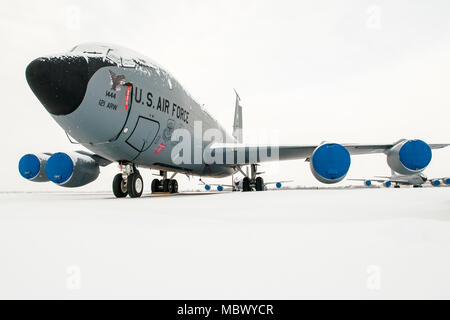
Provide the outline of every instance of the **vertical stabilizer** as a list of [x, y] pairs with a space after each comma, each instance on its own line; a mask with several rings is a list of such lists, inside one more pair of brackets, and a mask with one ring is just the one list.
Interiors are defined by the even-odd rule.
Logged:
[[236, 96], [235, 109], [234, 119], [233, 130], [232, 134], [238, 143], [242, 143], [243, 141], [243, 136], [242, 127], [243, 123], [242, 118], [242, 107], [240, 104], [240, 98], [238, 94], [235, 89]]

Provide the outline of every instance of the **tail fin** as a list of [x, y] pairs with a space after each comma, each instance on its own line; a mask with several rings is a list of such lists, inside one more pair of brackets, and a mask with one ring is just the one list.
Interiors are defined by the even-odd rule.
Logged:
[[236, 94], [235, 111], [234, 117], [233, 132], [232, 134], [239, 144], [243, 142], [243, 136], [242, 127], [243, 123], [242, 114], [242, 107], [240, 104], [240, 98], [236, 90], [234, 90]]

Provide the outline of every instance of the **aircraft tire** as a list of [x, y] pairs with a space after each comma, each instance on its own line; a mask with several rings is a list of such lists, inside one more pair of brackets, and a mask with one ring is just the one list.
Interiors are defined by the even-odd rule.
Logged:
[[127, 185], [128, 193], [131, 198], [140, 198], [143, 192], [144, 185], [142, 177], [138, 172], [131, 174], [128, 176]]
[[172, 189], [171, 193], [178, 193], [178, 184], [177, 180], [173, 179], [174, 180], [171, 180]]
[[124, 185], [124, 181], [122, 176], [123, 175], [119, 173], [114, 177], [113, 182], [112, 189], [113, 187], [113, 194], [114, 194], [116, 198], [123, 198], [127, 196], [128, 192], [125, 187]]
[[251, 191], [250, 186], [250, 179], [248, 177], [244, 177], [242, 183], [242, 188], [243, 192], [246, 192]]
[[171, 179], [165, 179], [163, 182], [163, 191], [165, 192], [172, 193], [172, 186]]
[[155, 179], [153, 180], [152, 181], [151, 188], [151, 192], [153, 193], [161, 191], [160, 190], [161, 182], [159, 179]]
[[257, 177], [255, 181], [255, 187], [256, 191], [264, 191], [264, 182], [263, 178], [259, 177]]

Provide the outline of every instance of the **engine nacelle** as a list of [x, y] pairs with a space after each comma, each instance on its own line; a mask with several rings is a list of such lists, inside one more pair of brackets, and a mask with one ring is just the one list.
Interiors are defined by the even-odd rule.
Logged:
[[390, 188], [392, 184], [392, 182], [390, 181], [385, 181], [384, 183], [383, 181], [383, 186], [387, 188]]
[[344, 179], [349, 169], [351, 161], [349, 152], [346, 148], [339, 144], [331, 143], [326, 143], [317, 147], [312, 154], [310, 161], [310, 165], [311, 171], [316, 179], [323, 183], [329, 184], [336, 183]]
[[20, 173], [22, 177], [28, 180], [35, 182], [48, 182], [49, 180], [46, 174], [45, 169], [46, 164], [51, 155], [52, 154], [39, 153], [41, 154], [27, 154], [22, 157], [19, 162], [18, 168]]
[[435, 187], [436, 187], [440, 186], [441, 182], [441, 181], [436, 179], [434, 180], [430, 180], [431, 185]]
[[60, 152], [52, 155], [48, 160], [45, 169], [48, 179], [53, 182], [63, 187], [68, 187], [70, 188], [83, 186], [96, 180], [99, 175], [100, 171], [98, 163], [93, 158], [88, 155], [77, 152], [65, 153]]
[[432, 156], [432, 152], [430, 146], [422, 140], [404, 140], [396, 145], [387, 152], [387, 163], [392, 170], [400, 174], [408, 175], [422, 172], [427, 167], [431, 160]]
[[450, 185], [450, 178], [448, 177], [446, 177], [442, 179], [442, 182], [447, 185]]
[[372, 185], [372, 181], [370, 180], [366, 180], [365, 179], [364, 184], [366, 187], [370, 187]]

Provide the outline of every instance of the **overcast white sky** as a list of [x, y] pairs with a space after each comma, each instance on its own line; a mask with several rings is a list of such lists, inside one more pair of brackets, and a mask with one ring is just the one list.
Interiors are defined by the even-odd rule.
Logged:
[[[450, 70], [450, 2], [445, 0], [423, 1], [330, 1], [120, 1], [33, 1], [17, 0], [4, 5], [0, 15], [0, 29], [2, 68], [0, 83], [2, 97], [1, 140], [2, 160], [0, 190], [61, 190], [50, 184], [38, 184], [25, 181], [18, 174], [17, 163], [23, 153], [44, 151], [55, 152], [76, 149], [34, 96], [26, 83], [24, 73], [27, 64], [38, 56], [65, 51], [79, 43], [88, 42], [107, 42], [129, 47], [157, 61], [171, 72], [223, 125], [231, 130], [234, 108], [234, 87], [240, 92], [244, 109], [244, 132], [279, 132], [279, 142], [283, 144], [311, 144], [323, 141], [366, 143], [389, 143], [402, 138], [421, 138], [430, 143], [449, 142]], [[264, 166], [266, 180], [293, 179], [300, 185], [318, 185], [310, 172], [307, 164], [300, 160], [282, 163], [278, 166]], [[390, 173], [383, 155], [353, 157], [349, 177], [365, 177]], [[426, 172], [431, 177], [450, 176], [450, 148], [433, 153], [434, 158]], [[109, 166], [97, 181], [83, 190], [108, 190], [117, 167]], [[180, 177], [179, 181], [182, 186], [187, 180]]]

